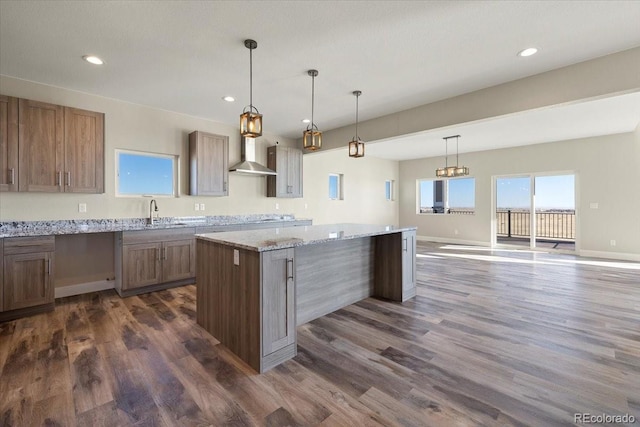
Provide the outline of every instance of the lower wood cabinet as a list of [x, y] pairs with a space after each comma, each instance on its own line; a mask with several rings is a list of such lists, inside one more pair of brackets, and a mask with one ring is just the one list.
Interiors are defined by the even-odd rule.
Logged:
[[295, 315], [294, 248], [263, 252], [261, 255], [262, 285], [262, 356], [265, 357], [277, 351], [295, 343], [296, 324]]
[[136, 231], [116, 233], [116, 258], [115, 262], [116, 272], [116, 291], [123, 296], [194, 282], [195, 278], [195, 228], [182, 228], [147, 231]]
[[[415, 267], [416, 245], [416, 231], [406, 231], [399, 233], [375, 236], [375, 258], [383, 262], [375, 262], [375, 275], [374, 292], [376, 296], [396, 301], [404, 301], [416, 295], [416, 272]], [[402, 282], [402, 288], [396, 285]]]
[[6, 238], [2, 244], [3, 264], [0, 270], [2, 273], [0, 299], [4, 313], [0, 320], [53, 309], [54, 299], [54, 283], [53, 278], [55, 241], [53, 235], [44, 237], [30, 237]]
[[295, 267], [294, 248], [259, 252], [199, 239], [197, 243], [197, 323], [258, 372], [262, 373], [296, 355], [295, 282]]

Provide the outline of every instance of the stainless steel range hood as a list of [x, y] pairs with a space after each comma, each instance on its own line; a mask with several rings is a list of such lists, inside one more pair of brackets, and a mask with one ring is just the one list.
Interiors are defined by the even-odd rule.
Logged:
[[241, 161], [230, 168], [229, 171], [234, 172], [256, 175], [277, 175], [276, 172], [256, 162], [255, 149], [255, 138], [241, 137]]

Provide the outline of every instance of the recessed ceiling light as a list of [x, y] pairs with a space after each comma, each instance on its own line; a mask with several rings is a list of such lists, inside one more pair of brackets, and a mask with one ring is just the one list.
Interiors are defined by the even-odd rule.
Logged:
[[86, 61], [92, 64], [97, 65], [103, 65], [104, 63], [104, 61], [100, 58], [96, 56], [92, 55], [84, 55], [83, 58]]
[[531, 56], [537, 53], [538, 49], [536, 48], [531, 47], [523, 50], [518, 53], [518, 56], [522, 57], [526, 57]]
[[223, 100], [227, 102], [234, 102], [235, 100], [236, 99], [232, 96], [226, 96], [222, 97]]
[[302, 119], [301, 122], [307, 124], [311, 122], [311, 120], [309, 119]]

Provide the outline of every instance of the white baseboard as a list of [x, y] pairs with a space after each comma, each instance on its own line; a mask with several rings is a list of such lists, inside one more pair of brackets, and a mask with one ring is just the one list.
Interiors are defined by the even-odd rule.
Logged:
[[602, 251], [580, 250], [580, 256], [586, 257], [601, 258], [620, 260], [631, 261], [636, 261], [640, 262], [640, 254], [626, 253], [612, 252]]
[[104, 290], [110, 289], [114, 288], [115, 281], [111, 280], [104, 280], [92, 282], [84, 283], [56, 288], [55, 289], [55, 298], [59, 298], [82, 294]]
[[468, 245], [482, 246], [486, 247], [490, 246], [490, 243], [481, 241], [477, 241], [458, 239], [444, 238], [440, 237], [424, 236], [417, 236], [417, 241], [425, 241], [441, 243]]

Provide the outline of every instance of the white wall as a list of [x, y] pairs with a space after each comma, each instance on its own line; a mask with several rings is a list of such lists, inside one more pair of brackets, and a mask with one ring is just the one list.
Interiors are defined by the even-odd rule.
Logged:
[[[389, 201], [385, 200], [385, 181], [392, 180], [397, 190], [399, 175], [399, 162], [375, 158], [368, 156], [360, 158], [349, 158], [346, 148], [336, 150], [313, 153], [304, 155], [304, 180], [305, 200], [310, 194], [308, 212], [313, 212], [314, 224], [323, 224], [336, 222], [339, 217], [339, 222], [349, 222], [388, 225], [398, 225], [398, 200]], [[329, 200], [328, 191], [329, 173], [338, 174], [343, 174], [343, 182], [344, 200]]]
[[[523, 173], [574, 172], [577, 178], [576, 208], [578, 217], [577, 231], [581, 253], [585, 255], [604, 256], [640, 260], [640, 129], [633, 133], [604, 136], [464, 154], [460, 163], [470, 167], [471, 174], [476, 180], [476, 215], [421, 215], [416, 213], [417, 200], [416, 181], [420, 179], [434, 179], [436, 168], [444, 164], [444, 157], [414, 160], [400, 162], [400, 225], [418, 225], [418, 235], [427, 238], [434, 238], [446, 241], [476, 242], [489, 245], [491, 238], [491, 202], [493, 176]], [[599, 209], [590, 209], [590, 202], [598, 202]], [[617, 241], [615, 247], [609, 246], [612, 239]]]
[[[365, 159], [357, 164], [343, 162], [348, 156], [337, 151], [327, 153], [321, 157], [304, 155], [304, 199], [279, 199], [266, 197], [266, 178], [229, 173], [229, 197], [204, 197], [188, 196], [188, 134], [195, 130], [228, 135], [230, 142], [230, 166], [240, 160], [240, 140], [238, 127], [83, 93], [3, 76], [0, 76], [0, 94], [96, 111], [105, 113], [105, 194], [0, 193], [0, 221], [147, 217], [149, 199], [115, 197], [115, 182], [114, 150], [118, 148], [180, 155], [180, 196], [176, 198], [157, 198], [161, 216], [217, 215], [256, 213], [292, 213], [301, 218], [308, 218], [325, 223], [352, 221], [397, 224], [397, 209], [384, 201], [384, 186], [369, 176], [366, 165], [374, 164], [377, 169], [385, 172], [387, 179], [397, 179], [398, 162]], [[347, 200], [338, 204], [328, 205], [327, 174], [336, 171], [334, 165], [341, 165], [339, 170], [347, 175]], [[285, 146], [295, 146], [297, 141], [268, 134], [257, 140], [257, 160], [266, 165], [266, 148], [278, 141]], [[373, 198], [365, 204], [366, 196], [377, 192], [382, 195], [382, 199]], [[206, 204], [205, 212], [193, 210], [196, 202]], [[87, 203], [87, 213], [78, 213], [78, 203]], [[351, 185], [357, 182], [362, 192], [352, 191]], [[358, 207], [363, 207], [362, 213], [358, 214]], [[274, 209], [277, 202], [280, 209]]]

